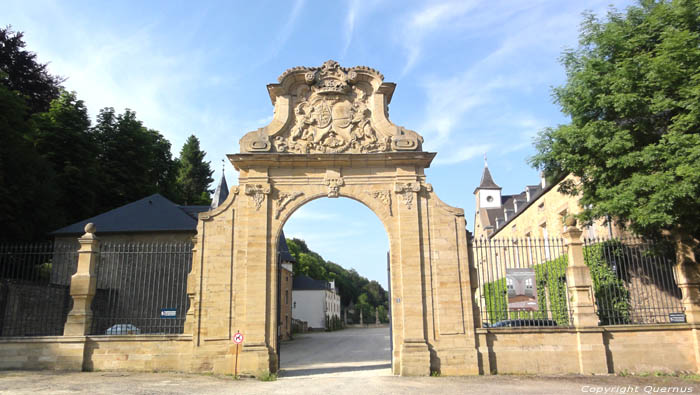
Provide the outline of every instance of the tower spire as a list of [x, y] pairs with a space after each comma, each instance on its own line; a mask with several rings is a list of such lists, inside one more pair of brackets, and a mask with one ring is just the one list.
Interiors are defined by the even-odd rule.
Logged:
[[212, 209], [216, 208], [224, 202], [228, 196], [229, 191], [225, 177], [225, 162], [222, 158], [222, 176], [220, 182], [217, 186], [213, 196], [210, 208]]

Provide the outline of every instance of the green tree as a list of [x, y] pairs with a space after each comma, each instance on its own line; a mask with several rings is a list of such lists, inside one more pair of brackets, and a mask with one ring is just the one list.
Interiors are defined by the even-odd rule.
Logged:
[[632, 229], [640, 234], [657, 235], [661, 229], [676, 230], [696, 238], [700, 235], [700, 109], [700, 3], [694, 0], [654, 1], [645, 0], [623, 13], [613, 10], [602, 20], [589, 13], [584, 20], [578, 48], [564, 52], [562, 60], [567, 72], [567, 84], [554, 90], [554, 97], [572, 121], [568, 124], [544, 130], [536, 140], [537, 153], [530, 162], [550, 175], [574, 174], [581, 182], [565, 182], [560, 191], [581, 196], [580, 203], [585, 209], [580, 217], [585, 220], [610, 217], [631, 225]]
[[55, 185], [53, 172], [49, 163], [36, 152], [31, 141], [36, 132], [35, 123], [29, 118], [30, 110], [21, 93], [9, 89], [0, 83], [0, 135], [2, 139], [0, 146], [0, 216], [2, 223], [0, 230], [0, 240], [29, 240], [43, 237], [52, 224], [52, 215], [55, 211], [54, 198]]
[[[75, 92], [62, 91], [60, 97], [52, 102], [48, 112], [35, 114], [37, 129], [34, 139], [34, 145], [38, 153], [51, 164], [56, 177], [57, 188], [53, 193], [57, 200], [57, 207], [53, 217], [56, 223], [60, 225], [74, 222], [94, 215], [96, 211], [96, 202], [100, 179], [96, 154], [99, 150], [97, 143], [91, 130], [87, 110], [82, 100], [78, 100]], [[80, 200], [80, 204], [75, 204], [76, 200]]]
[[177, 180], [184, 204], [196, 204], [209, 205], [211, 201], [209, 186], [213, 181], [212, 175], [213, 171], [210, 167], [210, 162], [204, 160], [206, 153], [200, 149], [200, 143], [196, 136], [191, 135], [183, 146], [180, 155], [179, 161], [180, 165]]
[[145, 127], [136, 117], [136, 113], [128, 109], [122, 114], [116, 114], [113, 108], [105, 108], [100, 111], [94, 129], [95, 137], [99, 143], [100, 152], [99, 157], [102, 180], [102, 187], [99, 211], [105, 211], [142, 198], [154, 193], [161, 193], [173, 198], [176, 163], [170, 153], [170, 143], [159, 132]]
[[35, 54], [25, 49], [26, 44], [23, 40], [23, 32], [13, 32], [9, 26], [0, 30], [0, 83], [12, 91], [19, 92], [24, 98], [28, 108], [26, 114], [48, 111], [51, 101], [59, 97], [59, 92], [63, 78], [49, 74], [47, 70], [47, 65], [38, 63]]

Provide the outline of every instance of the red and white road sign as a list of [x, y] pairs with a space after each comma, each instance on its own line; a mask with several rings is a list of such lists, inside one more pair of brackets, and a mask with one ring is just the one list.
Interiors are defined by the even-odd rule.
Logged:
[[243, 342], [244, 338], [244, 336], [240, 333], [236, 333], [233, 337], [233, 341], [237, 344], [241, 344]]

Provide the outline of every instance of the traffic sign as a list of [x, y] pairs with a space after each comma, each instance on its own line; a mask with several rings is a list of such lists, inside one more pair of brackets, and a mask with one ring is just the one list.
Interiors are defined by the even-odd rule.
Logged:
[[236, 333], [233, 337], [233, 341], [237, 344], [241, 344], [243, 342], [244, 338], [244, 336], [240, 333]]

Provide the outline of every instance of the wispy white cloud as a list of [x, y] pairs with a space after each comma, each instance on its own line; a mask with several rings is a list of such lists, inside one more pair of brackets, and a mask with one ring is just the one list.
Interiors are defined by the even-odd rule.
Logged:
[[[487, 7], [469, 7], [470, 3], [455, 9], [452, 3], [435, 4], [418, 13], [407, 26], [421, 26], [418, 44], [407, 52], [407, 68], [416, 63], [416, 53], [436, 39], [447, 34], [468, 36], [474, 32], [487, 32], [497, 44], [476, 60], [470, 60], [451, 73], [431, 74], [424, 76], [422, 86], [426, 96], [424, 117], [420, 129], [426, 137], [426, 145], [430, 150], [451, 149], [446, 144], [485, 144], [498, 138], [508, 138], [508, 145], [502, 145], [504, 153], [527, 148], [531, 142], [531, 137], [548, 122], [542, 121], [530, 126], [514, 124], [507, 116], [508, 110], [505, 106], [521, 100], [530, 92], [552, 83], [552, 75], [561, 72], [552, 62], [542, 62], [531, 54], [547, 55], [555, 59], [565, 44], [575, 42], [580, 14], [569, 9], [552, 9], [546, 0], [517, 4], [510, 1], [494, 1]], [[459, 158], [456, 151], [447, 158]], [[522, 135], [513, 142], [513, 135]], [[500, 106], [504, 107], [500, 113], [496, 110]], [[470, 42], [479, 42], [477, 37]], [[527, 135], [522, 129], [528, 129]]]
[[360, 0], [348, 0], [348, 5], [347, 12], [345, 18], [344, 45], [341, 54], [341, 59], [345, 57], [352, 41], [354, 33], [356, 21], [357, 16], [360, 9]]
[[291, 11], [285, 23], [280, 30], [272, 46], [269, 54], [269, 58], [275, 57], [290, 38], [303, 9], [305, 4], [305, 0], [295, 0]]
[[487, 153], [494, 146], [491, 144], [481, 144], [479, 145], [473, 145], [459, 148], [455, 151], [446, 153], [446, 155], [441, 157], [440, 155], [437, 156], [434, 163], [437, 165], [449, 165], [467, 161], [473, 158]]
[[402, 72], [402, 76], [407, 74], [416, 64], [422, 53], [425, 37], [439, 28], [444, 28], [450, 21], [460, 17], [476, 5], [479, 1], [451, 1], [429, 5], [416, 12], [412, 13], [406, 17], [401, 18], [402, 22], [399, 29], [397, 40], [401, 42], [407, 52], [407, 57]]

